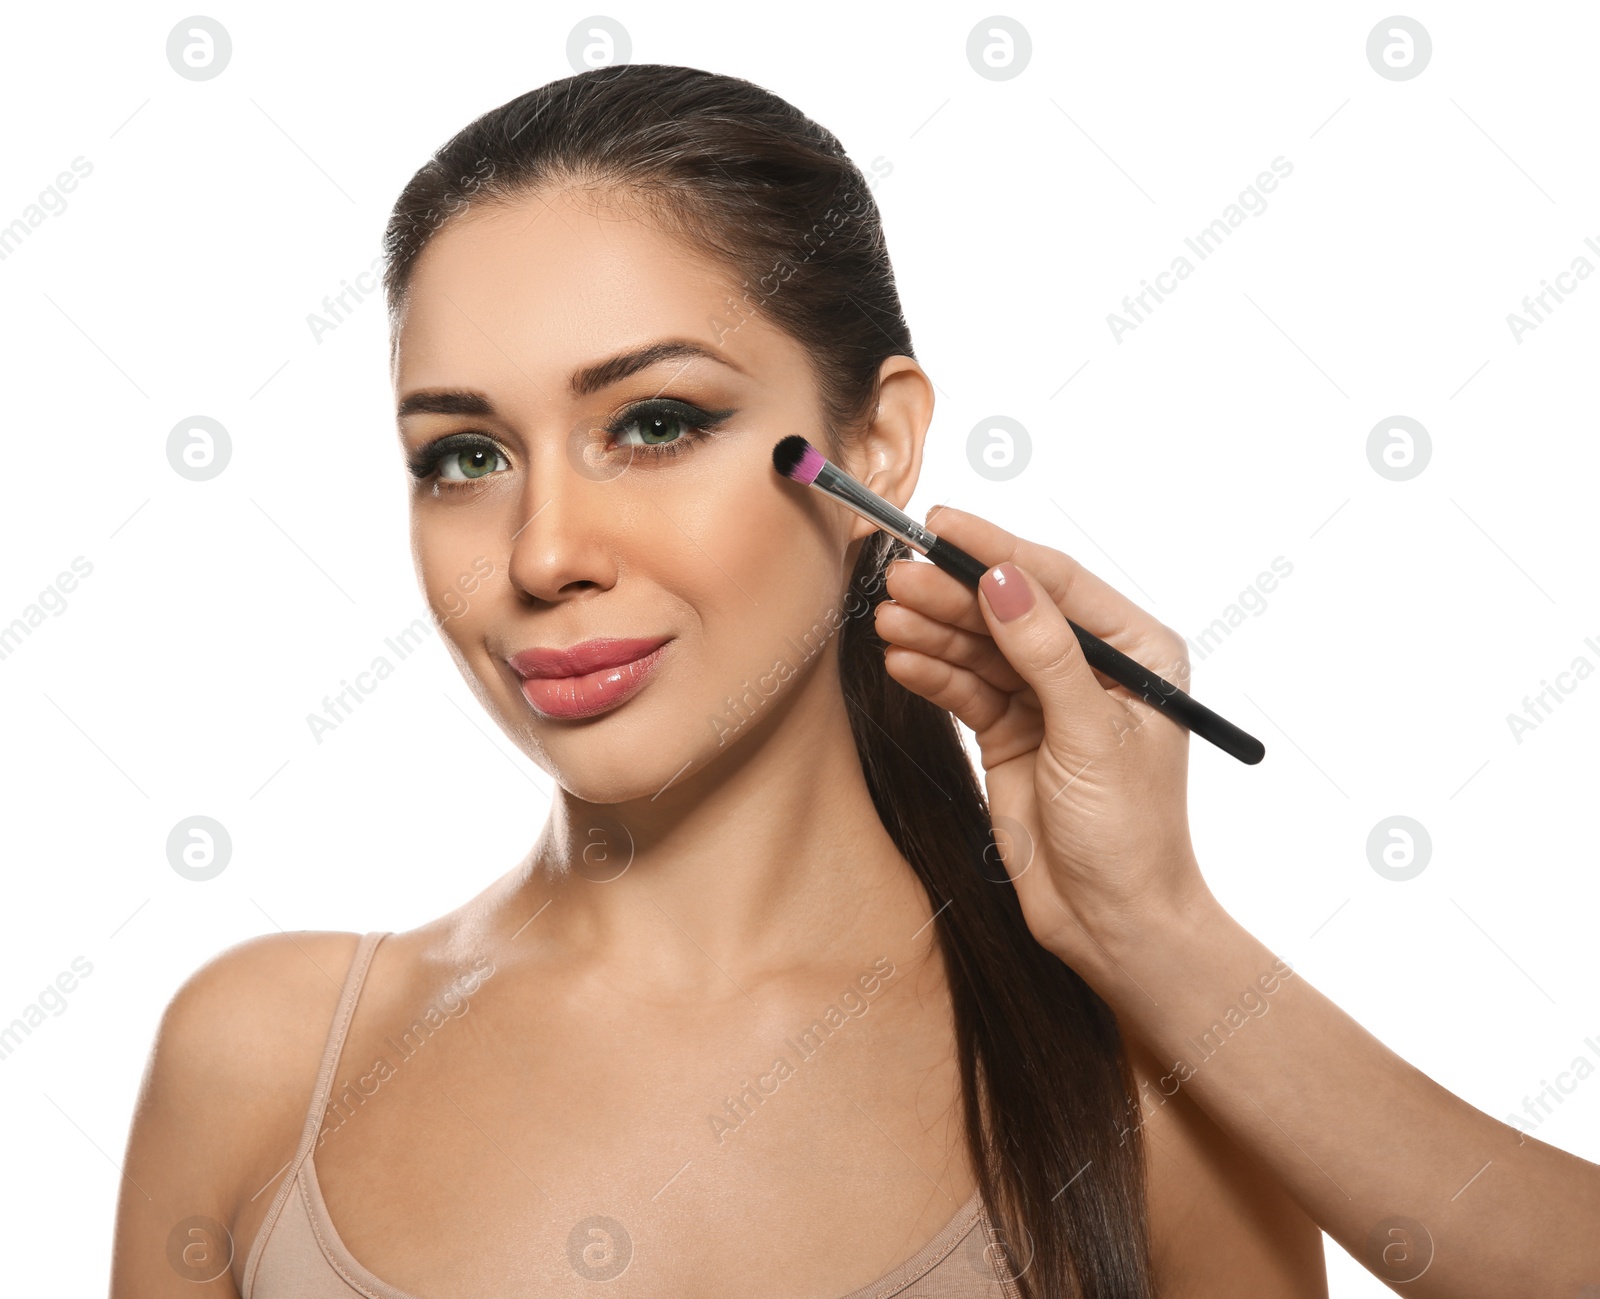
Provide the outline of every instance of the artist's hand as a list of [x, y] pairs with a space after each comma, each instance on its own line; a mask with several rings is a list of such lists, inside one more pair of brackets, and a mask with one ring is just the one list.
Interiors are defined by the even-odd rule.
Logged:
[[[891, 566], [875, 626], [887, 643], [886, 666], [894, 680], [948, 710], [976, 734], [996, 839], [1032, 935], [1086, 978], [1106, 961], [1105, 941], [1213, 901], [1195, 862], [1187, 816], [1188, 730], [1137, 695], [1089, 667], [1068, 618], [1185, 691], [1190, 681], [1185, 640], [1062, 552], [1018, 537], [981, 517], [949, 507], [934, 507], [927, 527], [989, 565], [978, 594], [927, 561], [901, 561]], [[1008, 593], [997, 589], [993, 569], [1009, 562], [1017, 571]], [[1004, 622], [995, 608], [1027, 602], [1033, 606]]]

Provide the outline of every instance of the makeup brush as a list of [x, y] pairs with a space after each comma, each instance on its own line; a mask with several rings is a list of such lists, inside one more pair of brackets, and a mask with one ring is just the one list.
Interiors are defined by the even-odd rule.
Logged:
[[[775, 445], [772, 456], [775, 469], [786, 478], [816, 488], [899, 539], [975, 591], [989, 566], [926, 528], [827, 459], [805, 437], [790, 434]], [[1128, 656], [1068, 619], [1090, 666], [1129, 689], [1191, 731], [1246, 764], [1258, 764], [1264, 756], [1264, 744]]]

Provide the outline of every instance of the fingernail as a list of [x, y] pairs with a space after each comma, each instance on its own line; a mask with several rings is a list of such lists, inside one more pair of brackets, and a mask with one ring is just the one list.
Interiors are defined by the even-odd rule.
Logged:
[[1034, 593], [1015, 565], [1008, 561], [986, 572], [980, 581], [980, 586], [1001, 622], [1009, 622], [1029, 611], [1034, 606]]

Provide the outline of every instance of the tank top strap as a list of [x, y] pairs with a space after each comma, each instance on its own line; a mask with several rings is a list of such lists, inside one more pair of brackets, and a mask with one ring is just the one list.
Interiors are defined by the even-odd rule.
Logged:
[[335, 1072], [363, 984], [378, 944], [388, 935], [388, 931], [372, 931], [361, 936], [348, 970], [326, 1041], [296, 1161], [300, 1162], [309, 1151], [314, 1143], [333, 1088]]
[[335, 1072], [361, 990], [377, 946], [392, 931], [371, 931], [361, 936], [348, 969], [326, 1040], [316, 1081], [311, 1097], [298, 1148], [290, 1162], [284, 1167], [281, 1183], [256, 1235], [246, 1262], [243, 1292], [247, 1299], [253, 1289], [255, 1276], [266, 1241], [271, 1234], [299, 1176], [301, 1168], [312, 1152], [332, 1090]]

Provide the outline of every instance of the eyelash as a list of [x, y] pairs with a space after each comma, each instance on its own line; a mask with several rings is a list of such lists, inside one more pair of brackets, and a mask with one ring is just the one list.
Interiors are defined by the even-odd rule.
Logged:
[[[708, 411], [676, 399], [654, 398], [631, 405], [606, 427], [607, 436], [615, 437], [636, 424], [643, 424], [662, 416], [676, 420], [685, 430], [685, 435], [666, 443], [636, 445], [631, 450], [662, 458], [682, 454], [706, 438], [732, 414], [734, 410]], [[410, 473], [419, 481], [435, 477], [440, 465], [447, 457], [474, 450], [486, 449], [500, 459], [505, 459], [497, 445], [485, 435], [470, 432], [448, 434], [417, 450], [408, 459]], [[495, 474], [492, 470], [479, 478], [458, 480], [438, 478], [436, 484], [451, 489], [470, 487]]]

